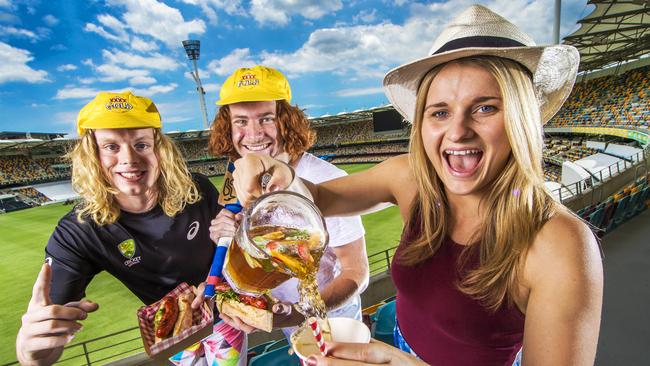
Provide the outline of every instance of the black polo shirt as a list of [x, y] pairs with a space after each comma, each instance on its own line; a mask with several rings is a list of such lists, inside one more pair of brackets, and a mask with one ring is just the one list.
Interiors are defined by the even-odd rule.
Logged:
[[210, 221], [215, 217], [221, 208], [217, 203], [218, 191], [204, 175], [192, 174], [202, 196], [199, 202], [188, 206], [174, 217], [167, 217], [159, 205], [147, 213], [134, 214], [122, 211], [118, 220], [113, 224], [99, 226], [90, 219], [82, 223], [78, 222], [74, 209], [61, 219], [49, 240], [45, 251], [47, 256], [52, 258], [52, 278], [50, 295], [54, 303], [61, 304], [78, 300], [85, 296], [85, 289], [96, 274], [105, 270], [122, 282], [146, 305], [158, 300], [183, 281], [194, 286], [205, 280], [209, 272], [215, 248], [209, 236]]

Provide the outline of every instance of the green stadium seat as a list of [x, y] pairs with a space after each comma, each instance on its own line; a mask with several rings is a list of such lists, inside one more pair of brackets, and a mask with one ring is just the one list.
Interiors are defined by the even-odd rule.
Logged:
[[596, 227], [601, 228], [603, 223], [604, 213], [604, 209], [600, 208], [602, 209], [598, 209], [589, 215], [589, 222]]
[[642, 192], [641, 191], [637, 191], [630, 196], [630, 200], [627, 205], [625, 214], [625, 218], [628, 219], [634, 216], [638, 213], [637, 210], [637, 206], [642, 196]]
[[395, 345], [394, 338], [394, 330], [396, 322], [396, 318], [395, 307], [396, 303], [394, 300], [381, 306], [372, 317], [373, 323], [372, 337], [376, 339], [393, 346]]
[[265, 366], [269, 365], [278, 366], [301, 366], [300, 359], [295, 354], [289, 355], [290, 346], [287, 344], [280, 348], [274, 349], [257, 356], [250, 359], [248, 365], [251, 366]]
[[607, 226], [606, 231], [608, 232], [614, 229], [621, 224], [624, 220], [628, 202], [629, 202], [630, 196], [628, 195], [619, 200], [615, 211]]
[[279, 341], [268, 341], [261, 344], [251, 347], [248, 349], [248, 353], [249, 359], [255, 356], [263, 354], [263, 353], [268, 350], [266, 349], [274, 345]]

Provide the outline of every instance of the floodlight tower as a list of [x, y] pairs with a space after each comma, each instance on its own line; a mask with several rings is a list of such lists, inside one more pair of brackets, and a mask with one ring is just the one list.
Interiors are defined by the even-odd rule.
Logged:
[[203, 128], [208, 130], [208, 123], [206, 107], [205, 100], [205, 92], [200, 81], [197, 63], [200, 53], [200, 40], [186, 40], [182, 42], [188, 58], [192, 61], [193, 66], [193, 70], [191, 74], [197, 86], [197, 91], [198, 91], [203, 120]]
[[553, 43], [556, 44], [560, 44], [560, 34], [561, 12], [561, 0], [555, 0], [554, 9], [554, 17], [553, 38]]

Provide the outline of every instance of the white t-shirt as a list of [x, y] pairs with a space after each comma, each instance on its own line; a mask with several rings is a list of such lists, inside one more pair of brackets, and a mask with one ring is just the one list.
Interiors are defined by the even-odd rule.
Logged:
[[[325, 218], [326, 225], [329, 235], [329, 242], [328, 247], [321, 259], [317, 280], [320, 291], [340, 273], [340, 263], [331, 248], [342, 246], [363, 237], [365, 233], [360, 216], [351, 216], [349, 217], [333, 217]], [[299, 161], [295, 171], [297, 176], [316, 184], [339, 177], [347, 175], [345, 171], [309, 153], [305, 152]], [[297, 290], [298, 282], [297, 278], [293, 278], [272, 290], [272, 295], [283, 301], [295, 303], [299, 301], [299, 295]], [[356, 296], [348, 302], [353, 302], [360, 303]], [[344, 304], [341, 308], [348, 305]]]

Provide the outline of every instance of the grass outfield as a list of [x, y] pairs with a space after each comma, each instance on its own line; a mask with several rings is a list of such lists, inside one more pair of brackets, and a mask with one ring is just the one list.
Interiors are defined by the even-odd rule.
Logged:
[[[4, 296], [0, 296], [0, 364], [16, 361], [14, 346], [16, 334], [20, 326], [20, 319], [25, 310], [31, 294], [32, 285], [44, 259], [44, 246], [58, 221], [72, 207], [56, 204], [0, 215], [0, 291]], [[84, 322], [84, 329], [75, 337], [72, 344], [119, 331], [137, 325], [136, 310], [143, 304], [119, 282], [106, 272], [101, 272], [91, 283], [87, 290], [87, 297], [100, 304], [100, 309], [89, 316], [89, 320]], [[382, 251], [397, 244], [402, 226], [397, 206], [363, 217], [366, 232], [367, 252], [371, 254]], [[373, 164], [352, 164], [339, 166], [350, 173], [368, 169]], [[139, 340], [123, 345], [121, 349], [126, 351], [140, 345]], [[62, 359], [81, 352], [79, 348], [65, 352]], [[223, 177], [215, 177], [210, 180], [220, 189]], [[128, 334], [129, 338], [139, 338], [139, 333], [135, 331]], [[72, 365], [83, 363], [78, 359], [66, 363]], [[101, 343], [94, 346], [101, 347]], [[90, 360], [96, 362], [97, 358]]]

